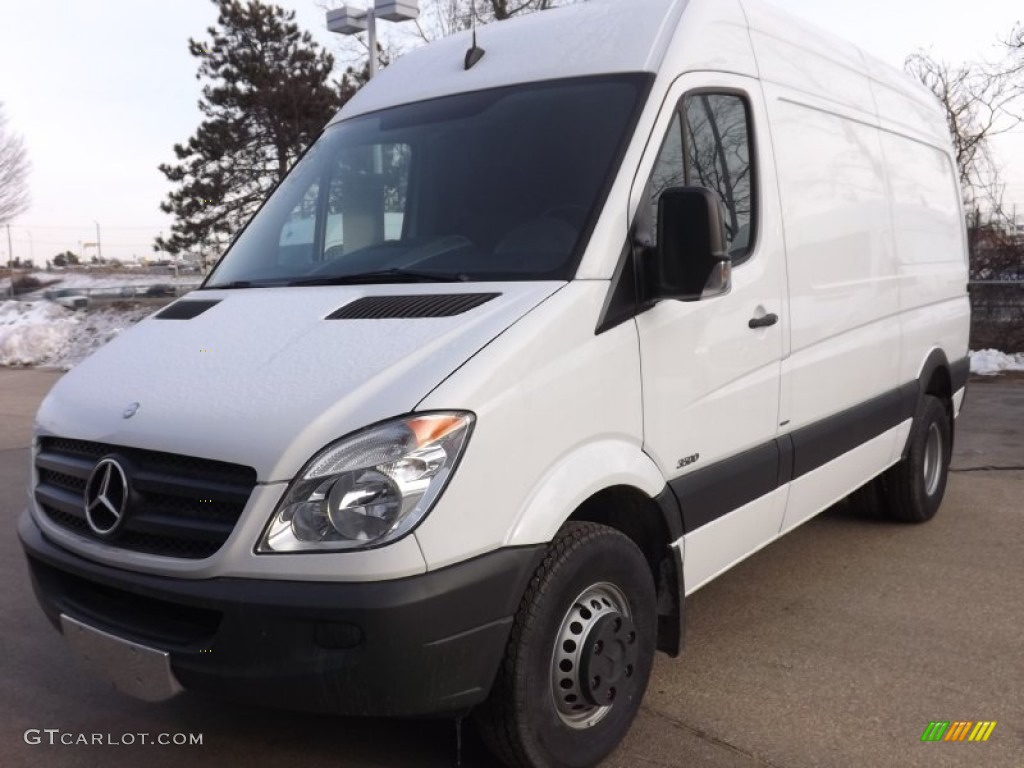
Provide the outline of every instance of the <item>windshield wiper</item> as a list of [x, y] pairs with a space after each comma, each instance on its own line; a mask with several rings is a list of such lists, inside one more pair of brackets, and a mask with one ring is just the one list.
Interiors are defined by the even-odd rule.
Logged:
[[357, 273], [304, 279], [288, 282], [288, 286], [342, 285], [351, 284], [437, 282], [464, 282], [469, 280], [468, 276], [464, 274], [446, 274], [412, 270], [400, 268], [387, 269]]
[[289, 284], [275, 281], [271, 282], [261, 281], [255, 282], [244, 280], [235, 280], [227, 283], [203, 286], [202, 290], [218, 290], [239, 289], [258, 288], [279, 287]]
[[248, 281], [240, 280], [228, 283], [215, 285], [210, 285], [202, 287], [205, 290], [214, 290], [237, 289], [241, 289], [255, 287], [259, 287]]

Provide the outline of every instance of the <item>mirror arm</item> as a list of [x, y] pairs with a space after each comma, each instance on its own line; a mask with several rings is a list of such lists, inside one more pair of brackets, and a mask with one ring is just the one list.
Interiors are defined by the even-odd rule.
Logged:
[[658, 252], [656, 247], [640, 243], [631, 235], [630, 257], [636, 280], [637, 307], [638, 313], [643, 312], [651, 308], [660, 300], [657, 296], [655, 277], [652, 273], [658, 258]]

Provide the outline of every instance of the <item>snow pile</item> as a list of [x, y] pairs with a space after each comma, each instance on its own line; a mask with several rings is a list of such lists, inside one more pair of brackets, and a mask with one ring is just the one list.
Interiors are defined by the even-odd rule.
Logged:
[[58, 305], [48, 302], [23, 302], [5, 301], [0, 304], [0, 365], [30, 365], [59, 358], [69, 352], [77, 321], [73, 314]]
[[31, 365], [57, 367], [67, 370], [124, 330], [153, 312], [152, 307], [141, 307], [125, 310], [112, 308], [91, 312], [74, 312], [49, 301], [28, 302], [2, 301], [0, 305], [0, 365], [9, 366]]
[[982, 375], [995, 375], [1008, 371], [1017, 371], [1024, 372], [1024, 354], [1020, 353], [1011, 355], [992, 349], [983, 350], [970, 352], [970, 371], [975, 374]]

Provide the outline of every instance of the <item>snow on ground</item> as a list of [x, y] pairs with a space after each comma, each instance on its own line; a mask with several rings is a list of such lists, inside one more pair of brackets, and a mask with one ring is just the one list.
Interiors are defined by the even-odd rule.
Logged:
[[996, 375], [1003, 372], [1016, 371], [1024, 372], [1024, 353], [1008, 354], [992, 349], [983, 350], [970, 352], [970, 367], [971, 373], [982, 375]]
[[85, 312], [75, 312], [48, 301], [0, 301], [0, 366], [22, 366], [29, 365], [61, 368], [67, 370], [124, 330], [153, 312], [155, 307], [144, 306], [121, 309], [109, 308]]

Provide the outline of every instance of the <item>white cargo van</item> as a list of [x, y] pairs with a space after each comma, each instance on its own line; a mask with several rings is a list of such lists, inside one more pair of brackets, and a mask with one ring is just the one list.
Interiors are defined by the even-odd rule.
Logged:
[[845, 496], [896, 521], [921, 522], [934, 516], [944, 493], [954, 425], [965, 391], [969, 310], [961, 203], [943, 115], [926, 91], [852, 47], [751, 0], [597, 0], [477, 30], [482, 57], [461, 34], [402, 57], [346, 106], [265, 204], [199, 289], [145, 320], [65, 375], [38, 411], [29, 509], [18, 525], [41, 604], [75, 651], [130, 694], [157, 701], [183, 689], [288, 707], [353, 715], [473, 714], [497, 756], [512, 766], [592, 766], [614, 750], [638, 711], [656, 651], [680, 652], [684, 596]]

